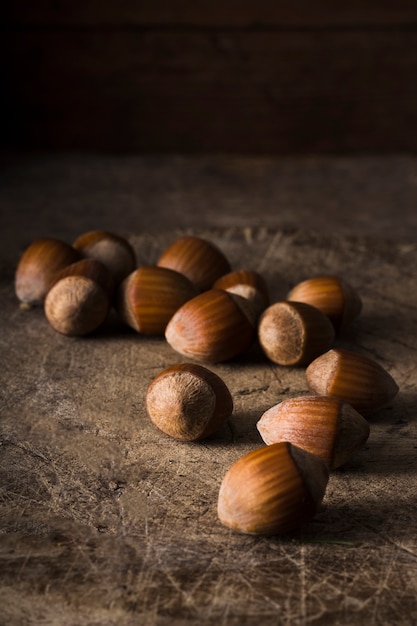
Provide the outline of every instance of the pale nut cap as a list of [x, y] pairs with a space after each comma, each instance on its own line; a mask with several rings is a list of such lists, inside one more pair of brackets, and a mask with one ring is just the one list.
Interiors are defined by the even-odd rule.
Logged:
[[109, 311], [109, 300], [107, 292], [96, 282], [87, 276], [68, 276], [55, 283], [46, 296], [44, 304], [44, 312], [49, 323], [59, 333], [70, 336], [80, 336], [88, 334], [97, 329], [105, 320]]
[[323, 461], [317, 457], [287, 442], [281, 442], [255, 450], [238, 459], [227, 472], [223, 478], [219, 491], [217, 511], [219, 519], [223, 524], [238, 532], [265, 535], [284, 534], [296, 529], [310, 520], [316, 513], [323, 499], [328, 480], [328, 471]]
[[197, 364], [186, 363], [174, 365], [164, 370], [153, 379], [148, 388], [145, 402], [147, 411], [151, 420], [158, 429], [177, 440], [184, 441], [198, 441], [216, 432], [222, 424], [230, 418], [233, 410], [233, 401], [229, 389], [221, 378], [206, 368]]
[[260, 317], [258, 328], [258, 336], [261, 347], [267, 357], [274, 363], [285, 366], [295, 366], [308, 364], [318, 356], [329, 349], [335, 339], [335, 330], [328, 317], [318, 309], [306, 303], [281, 301], [269, 306]]
[[338, 276], [328, 275], [309, 278], [301, 282], [294, 286], [287, 296], [287, 300], [294, 301], [304, 302], [316, 307], [329, 317], [334, 326], [336, 331], [343, 329], [358, 317], [362, 309], [362, 302], [358, 293], [346, 280]]
[[356, 451], [362, 447], [368, 439], [370, 430], [368, 421], [348, 404], [342, 400], [328, 396], [301, 396], [282, 401], [264, 412], [257, 424], [257, 428], [264, 442], [268, 445], [279, 442], [287, 441], [321, 458], [326, 464], [329, 470], [336, 469], [348, 461]]
[[352, 351], [341, 349], [331, 349], [310, 363], [306, 370], [306, 377], [309, 390], [313, 394], [332, 396], [343, 399], [360, 413], [366, 416], [390, 403], [398, 393], [398, 385], [389, 373], [378, 363], [369, 357]]

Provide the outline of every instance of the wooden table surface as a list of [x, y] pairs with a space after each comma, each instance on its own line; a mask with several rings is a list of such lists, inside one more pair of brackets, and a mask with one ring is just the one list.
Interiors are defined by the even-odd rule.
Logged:
[[[417, 159], [408, 156], [283, 159], [246, 157], [120, 156], [35, 154], [2, 156], [0, 180], [1, 360], [0, 521], [0, 624], [13, 626], [29, 624], [147, 626], [206, 624], [231, 626], [329, 624], [417, 624], [417, 374], [416, 370], [417, 324], [416, 270], [417, 266]], [[371, 418], [369, 442], [344, 467], [332, 472], [321, 509], [311, 522], [287, 536], [261, 537], [238, 534], [221, 525], [216, 516], [217, 493], [225, 471], [244, 453], [263, 445], [255, 425], [263, 411], [281, 400], [306, 393], [305, 369], [276, 366], [267, 361], [256, 344], [245, 356], [210, 367], [226, 381], [234, 397], [233, 436], [227, 426], [202, 443], [184, 444], [170, 439], [154, 429], [143, 406], [146, 388], [155, 375], [170, 364], [185, 361], [160, 337], [141, 337], [112, 315], [104, 327], [88, 338], [69, 338], [57, 334], [48, 324], [41, 308], [22, 311], [14, 294], [13, 274], [22, 250], [37, 236], [56, 236], [71, 242], [78, 234], [94, 228], [110, 229], [130, 238], [140, 264], [154, 262], [161, 250], [181, 232], [196, 233], [213, 241], [225, 252], [234, 268], [251, 267], [265, 275], [273, 300], [282, 299], [293, 284], [316, 273], [339, 273], [356, 287], [363, 301], [362, 315], [335, 343], [370, 356], [388, 370], [400, 386], [397, 398]]]

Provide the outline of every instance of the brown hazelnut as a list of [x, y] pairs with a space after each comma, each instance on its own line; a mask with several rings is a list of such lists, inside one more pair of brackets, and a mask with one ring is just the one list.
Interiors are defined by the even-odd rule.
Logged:
[[202, 293], [187, 302], [177, 310], [166, 327], [165, 336], [172, 348], [184, 356], [201, 361], [214, 363], [228, 360], [245, 352], [252, 344], [256, 336], [253, 313], [245, 299], [222, 290], [214, 289]]
[[220, 522], [236, 531], [244, 533], [263, 535], [285, 534], [296, 529], [313, 518], [318, 510], [324, 495], [328, 480], [328, 473], [325, 463], [318, 457], [287, 442], [282, 442], [263, 447], [246, 454], [235, 462], [224, 476], [219, 490], [217, 511]]
[[135, 252], [127, 239], [111, 232], [100, 230], [93, 230], [80, 235], [73, 243], [73, 247], [81, 253], [84, 257], [94, 259], [100, 261], [109, 269], [117, 285], [136, 268]]
[[231, 416], [233, 408], [233, 401], [228, 388], [221, 378], [206, 368], [198, 364], [185, 363], [174, 365], [164, 370], [154, 378], [148, 388], [146, 396], [146, 408], [150, 418], [157, 428], [166, 434], [178, 440], [185, 441], [195, 441], [205, 438], [217, 431], [220, 426]]
[[310, 362], [320, 354], [328, 350], [334, 341], [335, 333], [333, 326], [327, 316], [318, 309], [306, 303], [280, 301], [269, 306], [263, 313], [259, 321], [258, 330], [259, 342], [266, 356], [274, 363], [285, 366], [293, 366], [304, 365]]
[[47, 294], [44, 303], [44, 312], [49, 323], [59, 333], [71, 336], [80, 336], [88, 334], [96, 330], [106, 319], [111, 306], [114, 284], [113, 278], [107, 268], [101, 263], [93, 259], [84, 259], [64, 268], [57, 276], [54, 283]]
[[245, 270], [241, 269], [230, 272], [217, 279], [212, 287], [216, 289], [222, 289], [240, 296], [248, 300], [251, 304], [258, 318], [269, 304], [269, 293], [267, 285], [261, 274], [253, 270]]
[[378, 363], [369, 357], [352, 351], [341, 349], [332, 349], [318, 357], [310, 363], [306, 370], [306, 375], [308, 387], [311, 393], [315, 394], [333, 396], [343, 399], [364, 416], [368, 415], [392, 401], [398, 392], [398, 386], [390, 374]]
[[368, 438], [370, 430], [368, 421], [345, 401], [329, 396], [302, 396], [285, 400], [273, 406], [264, 412], [257, 424], [257, 428], [264, 442], [268, 445], [284, 441], [289, 442], [319, 457], [325, 462], [328, 469], [332, 470], [339, 467], [348, 461], [354, 453], [362, 447]]
[[327, 315], [332, 322], [336, 331], [343, 329], [359, 316], [362, 308], [362, 302], [356, 290], [345, 280], [337, 276], [330, 275], [326, 276], [317, 276], [303, 281], [294, 286], [287, 296], [287, 300], [303, 302], [313, 305]]
[[184, 236], [177, 239], [164, 250], [157, 262], [157, 266], [173, 269], [183, 274], [196, 286], [199, 291], [204, 291], [210, 289], [215, 281], [221, 276], [230, 271], [231, 267], [229, 262], [223, 253], [211, 242], [203, 238], [194, 236]]
[[118, 288], [116, 297], [115, 306], [121, 320], [139, 333], [150, 335], [163, 335], [166, 327], [171, 318], [180, 307], [198, 293], [194, 285], [182, 274], [170, 269], [154, 266], [144, 266], [135, 270], [121, 282]]
[[80, 253], [68, 244], [58, 239], [44, 237], [37, 239], [28, 246], [20, 258], [15, 275], [15, 292], [18, 299], [23, 303], [29, 305], [41, 305], [57, 273], [65, 267], [79, 260], [81, 257]]

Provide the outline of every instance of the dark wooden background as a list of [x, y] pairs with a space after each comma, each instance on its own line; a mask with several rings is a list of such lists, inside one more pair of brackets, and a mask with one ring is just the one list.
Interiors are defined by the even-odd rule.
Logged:
[[206, 2], [202, 0], [122, 0], [118, 2], [99, 0], [15, 0], [2, 9], [1, 27], [2, 121], [2, 143], [5, 148], [150, 152], [223, 152], [284, 154], [382, 152], [416, 152], [417, 146], [417, 3], [413, 0], [340, 0], [282, 0]]

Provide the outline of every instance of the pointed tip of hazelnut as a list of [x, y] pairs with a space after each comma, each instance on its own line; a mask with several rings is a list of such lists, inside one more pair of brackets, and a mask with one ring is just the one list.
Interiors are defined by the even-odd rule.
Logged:
[[365, 442], [369, 435], [369, 425], [365, 418], [343, 401], [335, 397], [306, 395], [285, 400], [273, 406], [263, 413], [257, 424], [257, 428], [264, 442], [268, 445], [279, 442], [287, 441], [321, 458], [330, 471], [346, 462]]
[[364, 446], [369, 437], [370, 431], [369, 423], [362, 415], [346, 402], [342, 402], [339, 418], [339, 425], [333, 453], [332, 470], [340, 467], [350, 460], [353, 455]]
[[306, 369], [307, 383], [310, 391], [314, 394], [334, 396], [344, 400], [365, 417], [375, 411], [385, 406], [393, 400], [399, 391], [399, 387], [391, 375], [378, 363], [365, 355], [344, 349], [330, 349], [329, 351], [321, 355], [311, 362]]

